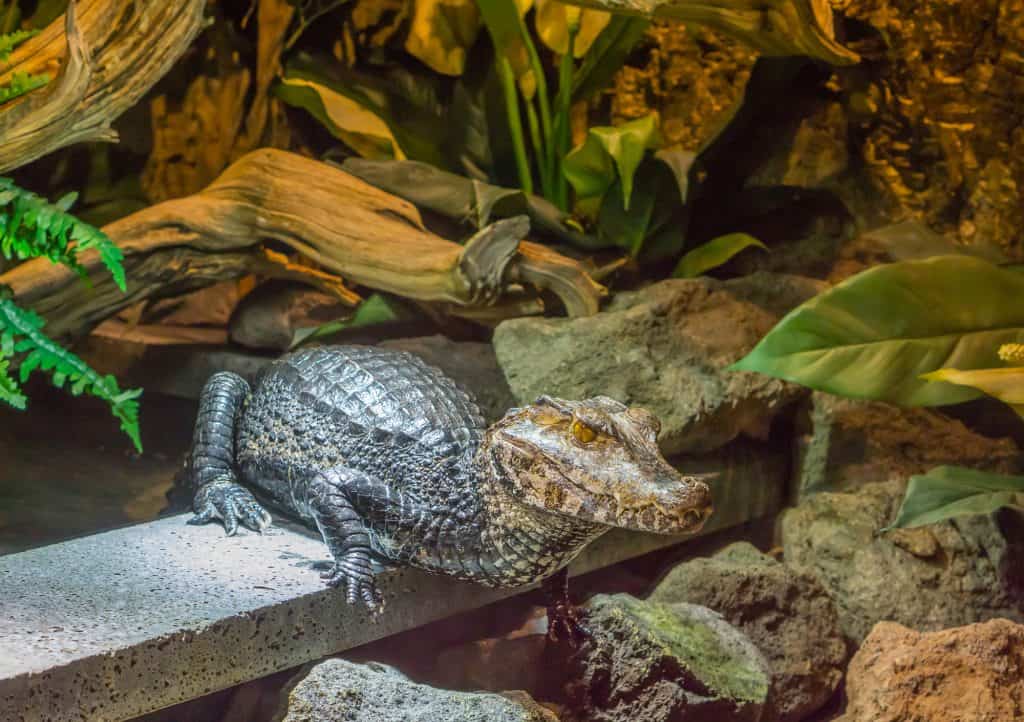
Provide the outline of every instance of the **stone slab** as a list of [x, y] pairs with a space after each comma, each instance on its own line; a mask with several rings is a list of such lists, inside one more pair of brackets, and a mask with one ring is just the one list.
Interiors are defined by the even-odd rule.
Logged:
[[[218, 526], [190, 527], [181, 515], [0, 557], [0, 719], [4, 722], [47, 722], [124, 720], [394, 634], [525, 591], [491, 589], [406, 569], [385, 571], [379, 580], [386, 599], [385, 612], [375, 615], [346, 603], [342, 594], [324, 587], [312, 564], [327, 558], [321, 541], [300, 529], [280, 524], [261, 536], [245, 531], [228, 538]], [[699, 463], [724, 470], [713, 485], [718, 509], [702, 535], [776, 512], [784, 495], [785, 458], [756, 451], [760, 446], [732, 455], [729, 464], [709, 458]], [[662, 537], [614, 530], [588, 548], [572, 565], [577, 575], [682, 541], [680, 537]]]

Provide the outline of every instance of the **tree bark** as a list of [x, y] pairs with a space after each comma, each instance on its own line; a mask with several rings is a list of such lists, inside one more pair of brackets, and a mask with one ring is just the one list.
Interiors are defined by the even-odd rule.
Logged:
[[45, 86], [0, 108], [0, 173], [11, 170], [65, 146], [84, 141], [114, 141], [118, 138], [110, 123], [135, 104], [160, 79], [191, 44], [202, 24], [205, 0], [72, 0], [65, 14], [13, 52], [0, 74], [0, 84], [10, 82], [15, 73], [52, 73], [60, 67], [55, 79]]
[[[491, 225], [463, 247], [427, 231], [415, 207], [330, 165], [280, 150], [262, 149], [242, 157], [201, 193], [155, 205], [107, 225], [103, 230], [124, 251], [129, 293], [117, 292], [94, 252], [82, 253], [81, 260], [92, 280], [90, 288], [71, 270], [37, 258], [0, 275], [0, 284], [11, 288], [18, 303], [32, 307], [47, 319], [47, 334], [66, 341], [87, 333], [93, 326], [139, 300], [177, 294], [219, 281], [255, 272], [275, 276], [273, 257], [264, 251], [263, 241], [278, 241], [347, 281], [421, 301], [436, 302], [472, 310], [520, 297], [524, 286], [550, 290], [560, 297], [570, 316], [594, 314], [604, 291], [578, 263], [547, 248], [508, 236], [526, 230], [525, 224], [509, 219], [500, 231]], [[330, 288], [329, 280], [310, 272], [309, 282]], [[296, 266], [277, 264], [281, 273], [296, 278]]]

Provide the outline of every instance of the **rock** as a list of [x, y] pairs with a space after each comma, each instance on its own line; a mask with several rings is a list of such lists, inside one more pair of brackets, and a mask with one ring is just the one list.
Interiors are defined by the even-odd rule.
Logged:
[[752, 372], [725, 372], [725, 368], [748, 352], [785, 312], [824, 289], [821, 283], [800, 277], [758, 273], [724, 282], [709, 278], [666, 280], [636, 292], [618, 294], [606, 310], [595, 316], [572, 319], [523, 318], [502, 322], [495, 331], [493, 342], [498, 361], [516, 398], [525, 405], [543, 393], [572, 399], [606, 395], [631, 405], [646, 407], [660, 418], [663, 427], [658, 441], [666, 454], [711, 451], [742, 435], [766, 439], [772, 421], [782, 408], [806, 393], [804, 388]]
[[428, 363], [438, 367], [475, 396], [488, 423], [492, 422], [503, 416], [508, 409], [516, 405], [515, 400], [495, 356], [494, 348], [488, 343], [453, 341], [442, 335], [434, 335], [381, 341], [378, 345], [383, 348], [406, 351], [418, 355]]
[[1000, 569], [1011, 549], [991, 516], [968, 516], [929, 526], [876, 534], [892, 520], [902, 499], [905, 483], [894, 481], [866, 485], [850, 493], [819, 493], [782, 515], [782, 540], [788, 565], [815, 574], [835, 600], [844, 634], [860, 643], [879, 621], [894, 621], [920, 631], [930, 631], [1000, 617], [1024, 621], [1024, 615], [1002, 583]]
[[769, 672], [763, 656], [749, 640], [712, 610], [684, 603], [665, 604], [642, 601], [627, 595], [598, 595], [589, 601], [587, 623], [592, 635], [568, 660], [566, 690], [570, 709], [581, 718], [595, 722], [656, 722], [685, 719], [689, 722], [756, 722], [761, 719], [769, 689]]
[[675, 566], [655, 589], [647, 601], [666, 603], [688, 602], [712, 609], [745, 634], [765, 656], [771, 671], [771, 692], [762, 722], [773, 720], [795, 722], [805, 719], [827, 703], [841, 684], [848, 652], [834, 604], [824, 587], [812, 575], [796, 571], [759, 551], [748, 542], [737, 542], [709, 558], [700, 558]]
[[1005, 722], [1024, 718], [1024, 626], [1002, 619], [957, 628], [923, 634], [894, 623], [880, 623], [871, 632], [851, 663], [846, 686], [848, 701], [845, 713], [837, 722]]
[[329, 659], [312, 667], [288, 692], [285, 701], [287, 708], [280, 722], [322, 722], [328, 720], [347, 720], [353, 722], [419, 722], [423, 720], [442, 722], [558, 722], [556, 717], [523, 693], [509, 697], [492, 693], [453, 692], [415, 683], [393, 668], [376, 663], [358, 664], [339, 659]]
[[229, 337], [236, 343], [251, 348], [284, 351], [292, 345], [295, 331], [300, 328], [314, 327], [352, 314], [352, 308], [345, 305], [337, 298], [300, 283], [270, 281], [260, 285], [241, 300], [231, 317], [229, 324]]
[[920, 408], [902, 408], [879, 402], [846, 399], [815, 391], [808, 404], [807, 413], [798, 416], [804, 428], [798, 430], [797, 487], [801, 494], [827, 490], [849, 489], [865, 483], [902, 480], [944, 464], [955, 464], [994, 472], [1015, 473], [1020, 471], [1020, 450], [1010, 438], [993, 439], [971, 431], [961, 422], [933, 410]]

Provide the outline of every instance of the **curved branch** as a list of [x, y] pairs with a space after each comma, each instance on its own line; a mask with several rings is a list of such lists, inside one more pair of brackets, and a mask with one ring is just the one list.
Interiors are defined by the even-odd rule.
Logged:
[[114, 141], [117, 137], [109, 124], [142, 98], [189, 46], [202, 25], [205, 0], [72, 0], [65, 14], [12, 53], [9, 62], [0, 74], [0, 84], [9, 82], [16, 72], [40, 73], [51, 72], [60, 64], [58, 78], [45, 89], [25, 96], [0, 108], [0, 172], [5, 172], [36, 159], [59, 148], [82, 141]]
[[[205, 285], [205, 277], [173, 281], [162, 266], [146, 260], [169, 253], [186, 253], [193, 269], [201, 256], [234, 258], [235, 271], [217, 266], [217, 279], [251, 273], [264, 240], [279, 242], [315, 261], [320, 267], [351, 282], [417, 300], [446, 303], [465, 308], [483, 307], [526, 284], [555, 292], [573, 316], [596, 313], [603, 290], [577, 262], [542, 246], [521, 241], [511, 255], [504, 253], [504, 232], [471, 250], [427, 231], [415, 207], [346, 173], [334, 166], [280, 150], [262, 149], [243, 156], [201, 193], [155, 205], [107, 225], [103, 230], [124, 251], [129, 293], [121, 296], [87, 289], [72, 271], [43, 259], [34, 259], [0, 275], [0, 285], [9, 286], [18, 302], [30, 306], [48, 319], [50, 336], [74, 337], [87, 332], [95, 324], [137, 300], [178, 292], [182, 283]], [[96, 253], [85, 252], [79, 258], [99, 289], [105, 275]], [[502, 229], [516, 229], [518, 221], [504, 223]], [[481, 293], [485, 285], [495, 293]]]

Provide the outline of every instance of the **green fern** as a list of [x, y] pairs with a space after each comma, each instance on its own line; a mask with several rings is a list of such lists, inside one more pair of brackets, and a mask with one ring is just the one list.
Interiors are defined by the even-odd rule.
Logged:
[[[28, 93], [47, 84], [51, 78], [49, 74], [33, 74], [25, 72], [14, 72], [9, 83], [0, 85], [0, 105]], [[18, 30], [7, 34], [0, 34], [0, 63], [5, 63], [9, 58], [12, 51], [19, 45], [37, 34], [39, 30]]]
[[6, 62], [14, 49], [24, 42], [38, 34], [39, 30], [36, 29], [32, 30], [19, 30], [6, 34], [0, 34], [0, 62]]
[[15, 185], [11, 179], [0, 176], [0, 252], [9, 259], [16, 258], [20, 260], [36, 257], [45, 257], [56, 263], [65, 264], [86, 278], [86, 273], [76, 256], [86, 250], [95, 249], [120, 290], [126, 291], [126, 280], [122, 263], [124, 254], [102, 231], [79, 220], [67, 212], [77, 198], [77, 193], [71, 193], [52, 204], [40, 197]]
[[[24, 409], [27, 401], [19, 386], [36, 370], [51, 372], [54, 385], [61, 389], [70, 382], [69, 390], [74, 395], [88, 393], [105, 400], [138, 451], [142, 450], [138, 419], [138, 398], [142, 392], [137, 389], [121, 391], [114, 376], [99, 374], [78, 357], [41, 332], [45, 321], [32, 311], [20, 307], [12, 300], [10, 290], [0, 287], [0, 399], [17, 408]], [[68, 212], [78, 194], [68, 194], [53, 204], [15, 185], [11, 179], [0, 177], [0, 254], [9, 259], [46, 258], [74, 269], [87, 281], [87, 275], [77, 256], [85, 250], [95, 250], [121, 290], [127, 290], [122, 252], [102, 231], [77, 219]], [[7, 373], [14, 354], [23, 355], [17, 381]]]
[[30, 92], [47, 84], [51, 79], [49, 74], [32, 74], [25, 72], [15, 72], [12, 76], [11, 83], [4, 85], [0, 85], [0, 105]]

